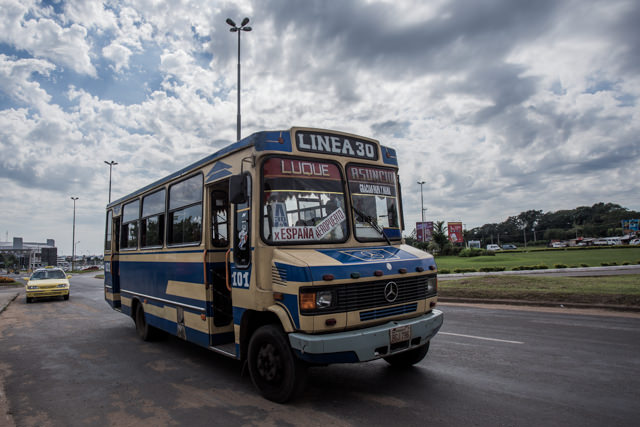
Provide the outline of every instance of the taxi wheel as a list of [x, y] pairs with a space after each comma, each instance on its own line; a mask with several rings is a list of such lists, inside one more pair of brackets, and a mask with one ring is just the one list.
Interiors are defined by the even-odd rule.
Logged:
[[63, 297], [64, 300], [69, 300], [69, 294], [65, 295]]
[[282, 329], [275, 325], [265, 325], [256, 330], [249, 343], [248, 356], [248, 363], [251, 379], [255, 386], [266, 399], [280, 403], [286, 402], [303, 390], [306, 382], [307, 368], [306, 364], [295, 356]]
[[32, 298], [30, 297], [26, 297], [26, 302], [27, 304], [32, 302]]
[[395, 367], [408, 367], [416, 364], [422, 360], [427, 355], [429, 348], [430, 342], [428, 342], [424, 345], [405, 352], [390, 356], [384, 358], [386, 362]]

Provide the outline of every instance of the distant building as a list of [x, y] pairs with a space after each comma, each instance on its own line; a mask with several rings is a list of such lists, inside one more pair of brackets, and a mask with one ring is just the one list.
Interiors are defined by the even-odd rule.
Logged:
[[[0, 242], [0, 254], [10, 254], [15, 256], [19, 267], [24, 268], [33, 269], [46, 266], [57, 266], [57, 248], [53, 239], [47, 239], [45, 243], [33, 242], [24, 242], [22, 237], [14, 237], [12, 242]], [[6, 265], [5, 268], [14, 267]]]

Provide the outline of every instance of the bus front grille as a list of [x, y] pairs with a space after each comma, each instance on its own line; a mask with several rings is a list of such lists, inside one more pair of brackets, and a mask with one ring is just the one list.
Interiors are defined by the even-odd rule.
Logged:
[[[413, 302], [435, 296], [436, 292], [429, 293], [428, 283], [429, 279], [435, 278], [435, 275], [424, 276], [373, 281], [362, 283], [351, 283], [328, 287], [315, 288], [319, 290], [323, 288], [334, 290], [337, 301], [333, 307], [302, 312], [303, 315], [337, 313], [386, 308], [394, 309], [402, 303], [408, 307], [407, 303]], [[373, 320], [381, 316], [367, 313], [365, 317], [372, 315]], [[391, 288], [395, 289], [391, 296], [388, 291]], [[393, 315], [398, 313], [388, 314]]]
[[373, 320], [391, 316], [413, 312], [417, 310], [417, 302], [408, 304], [386, 308], [382, 308], [366, 311], [360, 312], [360, 321]]
[[[428, 276], [419, 276], [405, 279], [387, 280], [382, 280], [360, 284], [351, 284], [342, 286], [338, 291], [338, 304], [343, 311], [354, 311], [387, 306], [419, 300], [427, 298], [428, 282]], [[394, 282], [398, 290], [394, 300], [385, 298], [385, 288], [392, 285], [389, 284]]]

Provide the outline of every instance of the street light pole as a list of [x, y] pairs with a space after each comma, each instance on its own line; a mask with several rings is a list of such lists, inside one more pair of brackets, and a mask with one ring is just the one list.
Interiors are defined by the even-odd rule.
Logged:
[[109, 204], [111, 201], [111, 195], [112, 175], [112, 167], [118, 164], [118, 163], [112, 160], [110, 162], [106, 161], [103, 162], [108, 165], [109, 165], [109, 172], [110, 170], [109, 177]]
[[239, 141], [241, 138], [241, 95], [241, 76], [240, 53], [240, 37], [241, 31], [251, 31], [252, 27], [246, 26], [250, 21], [248, 17], [245, 17], [241, 23], [242, 24], [238, 27], [232, 19], [227, 18], [226, 23], [231, 26], [230, 32], [238, 32], [238, 53], [237, 76], [237, 140]]
[[421, 213], [422, 223], [426, 222], [425, 221], [424, 214], [425, 209], [424, 209], [423, 190], [423, 186], [425, 183], [425, 181], [418, 181], [417, 183], [420, 185], [421, 189]]
[[103, 162], [108, 165], [109, 165], [110, 170], [109, 179], [109, 204], [111, 201], [111, 186], [112, 172], [112, 168], [113, 166], [119, 164], [113, 160], [109, 162], [105, 161]]
[[75, 221], [76, 205], [76, 201], [80, 198], [76, 197], [71, 197], [71, 200], [73, 200], [73, 206], [74, 204], [73, 211], [73, 224], [72, 245], [72, 271], [76, 269], [74, 268], [75, 256]]

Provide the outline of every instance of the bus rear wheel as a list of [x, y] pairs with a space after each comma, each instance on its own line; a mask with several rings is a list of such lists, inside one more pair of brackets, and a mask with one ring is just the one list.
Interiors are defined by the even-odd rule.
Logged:
[[416, 364], [422, 360], [427, 355], [429, 348], [430, 342], [427, 343], [419, 347], [395, 355], [384, 357], [385, 361], [391, 365], [395, 367], [408, 367]]
[[286, 336], [280, 327], [275, 325], [265, 325], [256, 330], [250, 339], [248, 353], [248, 363], [251, 379], [255, 386], [266, 399], [279, 403], [283, 403], [288, 401], [303, 390], [306, 382], [307, 368], [306, 364], [295, 356], [288, 343]]
[[134, 320], [138, 336], [144, 341], [152, 341], [161, 338], [164, 332], [148, 324], [148, 322], [146, 321], [144, 309], [141, 303], [138, 303], [136, 309]]

